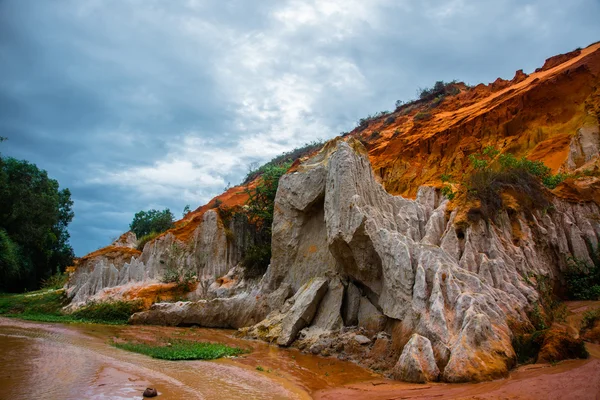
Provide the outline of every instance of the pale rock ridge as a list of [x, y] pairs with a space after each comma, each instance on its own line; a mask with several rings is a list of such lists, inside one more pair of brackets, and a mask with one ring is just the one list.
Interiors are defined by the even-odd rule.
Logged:
[[440, 371], [436, 363], [432, 346], [430, 340], [418, 334], [413, 334], [407, 344], [405, 345], [401, 355], [394, 369], [393, 375], [396, 379], [410, 382], [423, 383], [430, 381], [437, 381], [440, 375]]
[[565, 167], [569, 170], [577, 169], [598, 156], [600, 152], [600, 126], [596, 124], [582, 127], [578, 130], [575, 136], [571, 140], [568, 157], [565, 163]]
[[[388, 194], [375, 179], [365, 150], [359, 142], [335, 140], [328, 143], [321, 152], [281, 178], [275, 202], [271, 263], [260, 284], [220, 293], [203, 284], [195, 296], [202, 298], [230, 297], [171, 304], [154, 304], [149, 311], [133, 315], [132, 322], [143, 323], [241, 328], [245, 335], [289, 346], [297, 337], [310, 344], [315, 351], [335, 342], [332, 337], [350, 335], [339, 330], [358, 325], [362, 333], [374, 335], [379, 331], [391, 332], [391, 338], [380, 332], [372, 346], [357, 343], [361, 351], [369, 352], [394, 343], [402, 350], [390, 368], [412, 378], [416, 376], [453, 382], [490, 379], [505, 375], [514, 362], [509, 323], [528, 324], [526, 312], [539, 296], [526, 278], [532, 275], [544, 275], [558, 280], [569, 256], [590, 261], [590, 252], [597, 248], [600, 235], [599, 208], [593, 203], [573, 204], [554, 198], [552, 210], [535, 212], [526, 218], [517, 212], [501, 211], [495, 225], [485, 223], [455, 224], [457, 212], [447, 212], [448, 202], [434, 188], [421, 187], [415, 201]], [[119, 273], [117, 284], [123, 284], [121, 270], [128, 269], [127, 279], [156, 279], [169, 264], [196, 271], [199, 278], [209, 280], [225, 274], [241, 259], [239, 247], [232, 251], [216, 212], [210, 210], [189, 243], [181, 243], [169, 234], [147, 245], [134, 268], [113, 266]], [[96, 268], [74, 281], [83, 299], [115, 282], [114, 270], [99, 261]]]
[[[222, 223], [216, 211], [212, 209], [205, 212], [201, 223], [195, 230], [190, 241], [183, 243], [170, 232], [145, 245], [142, 254], [137, 258], [131, 257], [129, 262], [103, 255], [94, 258], [75, 270], [67, 286], [67, 294], [72, 298], [71, 309], [91, 299], [102, 298], [105, 290], [122, 287], [136, 283], [157, 283], [168, 268], [182, 272], [192, 271], [200, 282], [196, 293], [191, 297], [202, 298], [213, 297], [220, 287], [212, 285], [217, 278], [226, 274], [234, 268], [242, 257], [242, 252], [235, 240], [228, 240]], [[131, 247], [135, 240], [135, 234], [124, 235], [113, 243], [114, 247]], [[243, 227], [238, 227], [240, 240], [247, 239]], [[235, 221], [231, 221], [232, 226], [240, 225]]]
[[[597, 247], [600, 224], [592, 217], [599, 214], [596, 204], [570, 204], [555, 198], [552, 212], [535, 212], [527, 224], [522, 216], [503, 213], [499, 216], [500, 224], [495, 226], [482, 222], [455, 228], [456, 211], [447, 216], [447, 201], [432, 188], [422, 186], [415, 201], [389, 195], [374, 178], [366, 153], [359, 143], [338, 141], [327, 144], [321, 153], [283, 177], [277, 194], [273, 230], [273, 257], [263, 283], [265, 290], [286, 282], [296, 289], [313, 276], [338, 277], [347, 284], [342, 311], [346, 324], [358, 324], [369, 331], [384, 330], [388, 326], [400, 325], [403, 331], [415, 333], [429, 340], [442, 379], [453, 382], [486, 379], [504, 375], [515, 362], [508, 321], [527, 324], [526, 310], [538, 298], [537, 291], [525, 282], [524, 276], [540, 274], [556, 279], [566, 264], [566, 255], [589, 261], [589, 252]], [[272, 316], [258, 325], [262, 328], [247, 330], [249, 336], [262, 337], [261, 332], [269, 332], [268, 341], [278, 338], [269, 327], [271, 323], [279, 324], [282, 319]], [[521, 237], [515, 238], [514, 223], [519, 224]], [[311, 334], [312, 327], [302, 333], [303, 340]]]

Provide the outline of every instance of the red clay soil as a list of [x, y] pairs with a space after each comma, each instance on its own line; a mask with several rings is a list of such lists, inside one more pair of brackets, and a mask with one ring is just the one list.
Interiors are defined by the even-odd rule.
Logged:
[[[591, 358], [584, 360], [567, 360], [556, 364], [542, 363], [521, 366], [511, 372], [508, 378], [479, 383], [451, 384], [439, 383], [413, 384], [380, 379], [316, 391], [312, 396], [316, 399], [323, 400], [346, 399], [350, 400], [369, 399], [379, 400], [406, 399], [516, 399], [570, 399], [595, 400], [600, 399], [600, 345], [592, 343], [585, 343]], [[585, 312], [600, 308], [600, 301], [570, 301], [565, 303], [569, 313], [562, 324], [557, 324], [556, 328], [562, 328], [577, 336]]]
[[338, 388], [322, 390], [313, 394], [314, 399], [325, 400], [343, 399], [348, 400], [370, 399], [374, 400], [413, 399], [548, 399], [592, 400], [600, 399], [600, 346], [590, 344], [588, 348], [594, 357], [587, 360], [575, 360], [565, 361], [553, 366], [549, 364], [539, 364], [524, 366], [512, 372], [507, 379], [475, 384], [428, 384], [422, 385], [380, 380], [349, 385]]
[[[171, 233], [180, 240], [187, 241], [202, 221], [204, 213], [210, 209], [214, 209], [218, 208], [222, 209], [233, 208], [241, 206], [245, 203], [248, 198], [246, 191], [247, 186], [235, 186], [214, 198], [206, 204], [189, 213], [182, 219], [175, 223], [175, 227], [163, 233], [161, 236]], [[256, 182], [252, 182], [248, 186], [250, 189]]]
[[[391, 114], [372, 119], [367, 125], [353, 130], [349, 135], [361, 140], [365, 144], [376, 177], [391, 194], [414, 198], [420, 185], [441, 186], [440, 176], [445, 173], [450, 174], [457, 182], [469, 169], [468, 155], [491, 145], [502, 151], [544, 162], [556, 172], [567, 158], [571, 139], [580, 127], [599, 122], [592, 116], [600, 114], [600, 42], [583, 49], [549, 58], [541, 69], [528, 76], [520, 69], [511, 80], [497, 79], [494, 83], [469, 87], [463, 83], [453, 84], [461, 92], [454, 96], [448, 96], [434, 106], [431, 101], [418, 101], [401, 106]], [[175, 222], [175, 227], [163, 234], [171, 233], [184, 242], [189, 240], [201, 222], [206, 211], [218, 207], [224, 209], [242, 206], [247, 201], [246, 186], [235, 186]], [[600, 205], [599, 182], [578, 182], [559, 186], [553, 193], [570, 201], [595, 201]], [[86, 258], [103, 255], [111, 250], [107, 248], [90, 254]], [[297, 161], [290, 169], [299, 168]], [[256, 179], [249, 186], [256, 185]]]
[[556, 172], [567, 159], [570, 141], [580, 127], [599, 123], [593, 115], [600, 115], [600, 42], [580, 51], [553, 57], [547, 61], [543, 69], [528, 76], [519, 70], [511, 81], [499, 79], [489, 85], [480, 84], [472, 89], [458, 83], [461, 92], [454, 96], [446, 96], [436, 107], [430, 102], [420, 101], [400, 107], [390, 116], [395, 120], [389, 124], [390, 115], [371, 120], [366, 128], [357, 128], [351, 134], [366, 144], [375, 174], [389, 192], [414, 198], [420, 185], [440, 186], [440, 174], [447, 173], [458, 179], [471, 168], [466, 156], [490, 145], [502, 151], [542, 161]]

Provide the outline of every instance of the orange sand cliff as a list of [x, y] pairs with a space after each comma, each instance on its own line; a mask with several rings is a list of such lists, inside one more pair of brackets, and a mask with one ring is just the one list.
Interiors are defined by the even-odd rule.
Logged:
[[[586, 48], [548, 58], [543, 66], [528, 76], [519, 69], [512, 80], [498, 79], [490, 84], [471, 87], [458, 82], [455, 86], [461, 90], [456, 96], [447, 96], [434, 107], [433, 102], [419, 100], [399, 107], [391, 114], [371, 119], [366, 126], [356, 128], [348, 135], [358, 138], [366, 145], [375, 175], [389, 193], [414, 198], [420, 185], [441, 186], [440, 175], [446, 173], [458, 179], [470, 168], [467, 156], [491, 145], [502, 151], [542, 161], [556, 172], [564, 170], [572, 139], [581, 127], [600, 124], [600, 42]], [[201, 222], [206, 211], [217, 207], [224, 209], [242, 206], [247, 201], [246, 186], [236, 186], [221, 194], [176, 222], [174, 228], [162, 234], [170, 233], [182, 241], [187, 242]], [[595, 201], [600, 205], [600, 181], [596, 176], [576, 181], [570, 179], [554, 190], [554, 194], [570, 201]], [[109, 246], [84, 256], [79, 263], [96, 256], [107, 256], [111, 258], [138, 256], [140, 252], [132, 248]], [[290, 169], [297, 168], [297, 161]]]

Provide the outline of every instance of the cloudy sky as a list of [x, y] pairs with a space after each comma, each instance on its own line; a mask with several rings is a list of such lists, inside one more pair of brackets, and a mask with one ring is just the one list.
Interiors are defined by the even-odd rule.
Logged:
[[518, 68], [530, 73], [548, 57], [600, 40], [600, 0], [499, 0], [495, 1], [463, 0], [259, 0], [0, 0], [0, 135], [10, 138], [0, 146], [3, 154], [32, 161], [72, 191], [76, 216], [70, 228], [75, 253], [80, 256], [107, 244], [114, 237], [127, 230], [134, 213], [142, 209], [170, 207], [178, 217], [186, 204], [196, 209], [230, 184], [240, 183], [251, 162], [262, 161], [314, 139], [327, 139], [354, 127], [358, 118], [377, 111], [393, 109], [394, 101], [415, 99], [417, 88], [429, 86], [435, 81], [457, 79], [473, 84], [511, 77]]

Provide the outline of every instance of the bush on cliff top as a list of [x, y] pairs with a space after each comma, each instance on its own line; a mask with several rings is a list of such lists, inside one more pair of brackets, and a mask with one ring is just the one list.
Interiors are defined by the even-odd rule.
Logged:
[[250, 166], [249, 170], [242, 184], [247, 184], [258, 177], [264, 174], [269, 169], [274, 167], [279, 168], [288, 165], [288, 168], [296, 160], [322, 147], [325, 142], [322, 140], [314, 140], [299, 147], [275, 157], [268, 162], [257, 168], [256, 164]]
[[157, 233], [161, 233], [169, 229], [173, 226], [174, 216], [168, 208], [161, 211], [153, 209], [146, 211], [140, 211], [134, 215], [133, 219], [129, 226], [131, 231], [135, 233], [137, 238], [140, 239], [146, 235]]
[[[539, 161], [532, 161], [525, 158], [517, 158], [509, 153], [502, 154], [492, 146], [488, 146], [480, 153], [470, 154], [469, 159], [474, 171], [462, 177], [461, 185], [466, 188], [466, 197], [479, 201], [480, 206], [469, 211], [469, 219], [475, 221], [481, 218], [487, 221], [497, 215], [505, 206], [501, 193], [507, 192], [516, 199], [521, 209], [529, 213], [537, 209], [548, 210], [551, 206], [545, 187], [552, 189], [565, 179], [567, 175], [561, 174], [552, 175], [551, 169]], [[448, 174], [443, 174], [442, 178], [444, 195], [449, 198], [454, 198], [456, 194], [448, 183], [452, 177]]]

